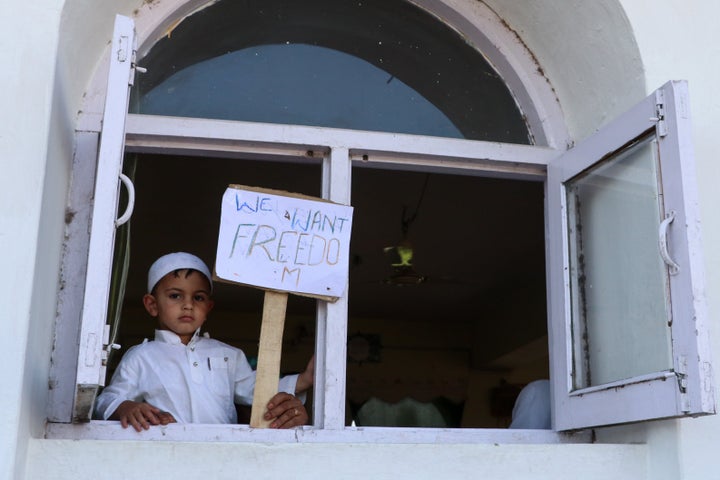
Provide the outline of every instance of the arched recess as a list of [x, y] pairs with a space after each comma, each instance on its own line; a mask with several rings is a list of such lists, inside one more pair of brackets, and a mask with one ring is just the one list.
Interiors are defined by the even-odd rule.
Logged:
[[598, 2], [591, 0], [580, 0], [569, 5], [561, 0], [549, 0], [537, 2], [509, 2], [501, 0], [482, 0], [518, 36], [532, 54], [543, 74], [550, 82], [562, 109], [563, 121], [574, 144], [592, 133], [659, 86], [646, 84], [643, 62], [632, 25], [620, 0]]
[[[535, 56], [514, 30], [509, 27], [510, 23], [500, 17], [483, 2], [427, 0], [412, 0], [415, 4], [457, 31], [482, 53], [501, 76], [514, 96], [521, 111], [525, 114], [535, 144], [563, 148], [570, 143], [561, 107], [554, 89]], [[145, 2], [133, 12], [138, 39], [138, 58], [142, 58], [161, 38], [171, 33], [184, 19], [215, 2], [206, 0]], [[88, 113], [101, 113], [105, 88], [107, 51], [100, 67], [93, 76], [83, 102], [82, 111]]]
[[[526, 113], [536, 144], [563, 149], [592, 132], [626, 107], [644, 96], [650, 87], [645, 84], [642, 61], [630, 24], [620, 1], [598, 2], [583, 0], [570, 9], [562, 0], [550, 0], [527, 5], [493, 0], [411, 0], [459, 32], [480, 49], [501, 75], [513, 93], [522, 111]], [[108, 28], [112, 15], [117, 11], [134, 16], [138, 36], [138, 54], [141, 58], [155, 43], [191, 14], [213, 3], [207, 0], [159, 0], [152, 2], [126, 2], [125, 7], [116, 4], [117, 10], [98, 12], [93, 16], [106, 15]], [[94, 32], [84, 31], [78, 18], [85, 18], [87, 13], [83, 3], [70, 0], [65, 4], [63, 17], [73, 23], [64, 42], [66, 51], [81, 50], [91, 55], [89, 37], [93, 37]], [[102, 113], [105, 88], [107, 55], [106, 49], [95, 73], [90, 76], [79, 110], [88, 113]]]
[[[550, 17], [557, 13], [557, 26], [565, 27], [575, 19], [576, 12], [566, 12], [551, 8], [544, 12], [546, 23], [540, 26], [527, 15], [497, 15], [484, 4], [417, 1], [419, 5], [457, 30], [473, 45], [477, 45], [497, 67], [510, 86], [518, 102], [526, 114], [537, 144], [560, 148], [570, 144], [564, 126], [571, 125], [574, 139], [589, 133], [588, 125], [597, 125], [637, 96], [644, 84], [640, 60], [629, 28], [620, 9], [604, 12], [612, 18], [620, 21], [599, 36], [590, 36], [590, 40], [583, 42], [582, 24], [591, 24], [592, 13], [582, 12], [573, 28], [574, 33], [560, 40], [564, 28], [558, 28], [559, 32], [547, 33], [547, 25], [556, 25]], [[166, 8], [167, 16], [161, 16], [156, 12], [135, 11], [140, 25], [153, 27], [162, 34], [170, 33], [172, 26], [163, 23], [182, 21], [183, 16], [173, 15], [181, 7], [193, 6], [192, 2], [170, 5], [157, 2], [152, 7]], [[89, 95], [86, 112], [98, 112], [97, 98], [102, 97], [103, 89], [99, 73], [94, 84], [96, 95]], [[622, 47], [614, 51], [612, 41], [601, 45], [597, 41], [611, 36], [612, 32], [620, 32]], [[552, 55], [553, 47], [563, 43], [572, 45], [564, 51], [565, 55]], [[157, 36], [141, 36], [141, 50], [150, 46]], [[596, 68], [592, 52], [603, 52], [602, 60]], [[521, 37], [526, 40], [534, 37], [532, 54], [526, 47]], [[80, 163], [91, 162], [90, 157], [77, 155]], [[546, 73], [555, 80], [552, 85], [545, 77]], [[552, 88], [559, 83], [560, 89]], [[624, 66], [627, 73], [621, 74]]]

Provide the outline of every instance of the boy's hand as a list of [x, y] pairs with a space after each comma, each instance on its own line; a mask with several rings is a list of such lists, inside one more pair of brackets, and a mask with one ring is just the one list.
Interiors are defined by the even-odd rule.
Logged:
[[288, 393], [280, 392], [273, 396], [268, 403], [266, 412], [264, 416], [265, 420], [269, 420], [276, 419], [270, 424], [269, 428], [286, 429], [306, 424], [309, 418], [306, 409], [300, 400], [296, 397]]
[[120, 404], [110, 418], [114, 420], [120, 420], [122, 427], [127, 428], [130, 424], [138, 432], [149, 429], [150, 425], [164, 425], [177, 422], [169, 412], [165, 412], [147, 403], [126, 400]]
[[307, 365], [305, 370], [299, 374], [296, 385], [295, 394], [301, 393], [311, 388], [314, 382], [315, 364], [315, 356], [313, 355]]

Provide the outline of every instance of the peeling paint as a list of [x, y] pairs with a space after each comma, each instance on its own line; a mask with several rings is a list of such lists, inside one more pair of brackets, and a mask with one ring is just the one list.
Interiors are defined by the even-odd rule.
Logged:
[[517, 40], [520, 43], [531, 58], [532, 62], [536, 65], [537, 69], [536, 70], [541, 77], [544, 78], [547, 83], [550, 87], [556, 99], [559, 104], [559, 99], [556, 92], [549, 79], [546, 75], [537, 58], [524, 41], [516, 30], [512, 28], [506, 20], [499, 15], [493, 9], [488, 6], [496, 15], [499, 19], [504, 28], [506, 28]]
[[66, 224], [70, 224], [74, 218], [77, 212], [69, 208], [67, 210], [66, 208], [65, 218], [65, 222]]
[[[173, 22], [166, 30], [163, 35], [170, 39], [172, 33], [184, 20], [193, 15], [215, 4], [219, 0], [212, 0], [205, 4], [192, 11], [183, 17]], [[145, 0], [145, 3], [152, 3], [160, 0]]]

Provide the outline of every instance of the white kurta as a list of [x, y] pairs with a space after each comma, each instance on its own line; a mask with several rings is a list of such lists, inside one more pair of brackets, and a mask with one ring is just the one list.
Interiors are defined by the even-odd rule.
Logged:
[[[255, 383], [255, 374], [241, 350], [216, 340], [199, 336], [197, 331], [187, 345], [183, 345], [178, 336], [172, 332], [164, 330], [155, 330], [155, 340], [134, 346], [126, 352], [112, 378], [110, 383], [97, 398], [95, 408], [96, 417], [107, 419], [124, 400], [143, 401], [172, 414], [178, 423], [237, 423], [235, 403], [251, 405]], [[298, 376], [293, 374], [280, 380], [279, 391], [294, 394]]]
[[512, 421], [509, 428], [516, 429], [551, 429], [550, 383], [547, 379], [532, 381], [522, 389], [517, 399], [512, 412]]

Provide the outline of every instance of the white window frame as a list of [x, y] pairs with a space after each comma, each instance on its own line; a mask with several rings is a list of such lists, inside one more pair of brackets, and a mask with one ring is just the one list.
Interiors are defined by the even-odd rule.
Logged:
[[[560, 347], [550, 350], [553, 382], [553, 420], [556, 431], [624, 423], [651, 419], [715, 413], [712, 372], [707, 332], [707, 317], [704, 296], [699, 216], [690, 125], [688, 88], [686, 81], [669, 82], [586, 140], [550, 162], [548, 168], [547, 193], [549, 238], [549, 273], [551, 333], [552, 343]], [[653, 135], [657, 141], [661, 176], [661, 207], [666, 216], [673, 211], [675, 217], [670, 225], [667, 240], [657, 239], [667, 244], [671, 255], [680, 266], [676, 274], [668, 274], [671, 309], [671, 343], [673, 368], [589, 388], [573, 389], [573, 371], [570, 294], [570, 274], [565, 183], [580, 173], [593, 167], [612, 153], [648, 134]]]
[[[63, 264], [63, 280], [68, 295], [78, 295], [77, 274], [85, 273], [84, 280], [82, 311], [75, 310], [73, 301], [61, 296], [59, 309], [67, 316], [79, 315], [80, 320], [76, 330], [67, 324], [56, 339], [56, 348], [53, 354], [53, 367], [51, 371], [48, 420], [64, 420], [70, 412], [73, 421], [86, 421], [90, 419], [95, 398], [99, 387], [104, 384], [109, 338], [109, 327], [106, 323], [109, 292], [107, 273], [112, 267], [113, 248], [116, 228], [128, 220], [132, 212], [134, 193], [132, 182], [122, 173], [123, 150], [130, 89], [135, 75], [136, 36], [132, 18], [116, 15], [108, 67], [108, 82], [102, 119], [102, 132], [77, 132], [76, 156], [88, 155], [96, 147], [98, 161], [94, 170], [85, 175], [95, 175], [94, 188], [92, 192], [82, 188], [74, 188], [68, 215], [69, 221], [79, 213], [88, 220], [88, 237], [72, 223], [68, 228], [67, 236], [76, 235], [79, 249], [87, 249], [85, 253], [66, 248]], [[129, 200], [127, 209], [118, 219], [117, 208], [121, 183], [127, 188]], [[57, 349], [61, 341], [69, 341], [74, 338], [79, 350], [73, 357]], [[76, 373], [71, 402], [68, 383], [63, 376], [64, 370], [70, 368]], [[87, 258], [87, 269], [78, 268], [79, 258]], [[83, 208], [84, 200], [90, 200], [91, 210]], [[80, 169], [74, 164], [75, 174]]]
[[[567, 371], [567, 329], [565, 305], [568, 285], [563, 273], [566, 263], [564, 235], [558, 227], [561, 198], [549, 172], [568, 161], [567, 154], [551, 148], [477, 141], [313, 127], [127, 114], [126, 96], [122, 111], [106, 107], [98, 164], [84, 295], [78, 363], [78, 388], [96, 390], [104, 381], [103, 355], [107, 346], [97, 340], [104, 330], [111, 270], [112, 244], [117, 213], [118, 179], [121, 170], [123, 146], [129, 152], [217, 156], [236, 156], [252, 154], [260, 158], [303, 158], [309, 150], [323, 157], [323, 197], [341, 203], [350, 203], [351, 168], [364, 166], [499, 177], [547, 182], [548, 279], [549, 327], [552, 378], [556, 376], [554, 392], [554, 416], [558, 415], [565, 376], [557, 373]], [[241, 425], [169, 425], [144, 432], [142, 438], [149, 440], [189, 440], [322, 442], [326, 441], [424, 443], [446, 442], [467, 443], [497, 442], [510, 443], [549, 443], [589, 441], [589, 433], [562, 434], [556, 431], [489, 429], [358, 428], [345, 426], [345, 401], [347, 317], [347, 296], [332, 304], [319, 302], [313, 425], [292, 431], [260, 430]], [[48, 423], [47, 436], [59, 438], [137, 438], [136, 432], [118, 427], [117, 422], [94, 421], [89, 424]], [[134, 69], [114, 71], [111, 64], [107, 98], [117, 98], [118, 91], [125, 91]], [[125, 124], [126, 132], [120, 135], [119, 147], [104, 150], [101, 144], [116, 135], [106, 131], [114, 121]], [[62, 392], [52, 394], [63, 406], [59, 411], [51, 405], [49, 419], [56, 422], [67, 422]], [[89, 420], [87, 400], [73, 406], [73, 421]], [[686, 243], [694, 268], [699, 266], [697, 235]], [[678, 112], [668, 110], [664, 119], [668, 128], [689, 128], [686, 123], [673, 124], [667, 116]], [[693, 185], [692, 172], [683, 166], [683, 185]], [[688, 296], [696, 312], [702, 312], [702, 298]], [[688, 391], [708, 382], [695, 383], [688, 372]], [[693, 279], [695, 292], [702, 287], [701, 275]], [[592, 421], [585, 425], [575, 422], [569, 429], [600, 424]], [[555, 422], [555, 430], [564, 430], [566, 424]], [[87, 123], [100, 127], [96, 119], [88, 119]], [[63, 382], [54, 366], [57, 381]], [[97, 193], [108, 196], [101, 201]], [[95, 231], [96, 223], [104, 227]]]

